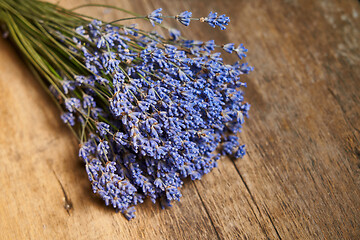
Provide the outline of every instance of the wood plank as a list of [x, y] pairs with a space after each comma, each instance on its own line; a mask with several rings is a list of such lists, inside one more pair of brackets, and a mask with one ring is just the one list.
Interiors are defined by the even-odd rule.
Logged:
[[[61, 0], [60, 5], [70, 7], [86, 2], [98, 2], [117, 5], [144, 14], [161, 6], [170, 16], [185, 10], [192, 11], [194, 16], [202, 16], [213, 10], [230, 15], [231, 23], [227, 31], [217, 30], [194, 21], [189, 29], [170, 22], [172, 26], [180, 28], [186, 37], [203, 40], [214, 39], [220, 44], [230, 42], [243, 43], [250, 49], [248, 60], [257, 70], [246, 79], [249, 86], [246, 92], [246, 97], [252, 105], [251, 117], [245, 125], [244, 132], [240, 135], [247, 146], [248, 155], [240, 160], [221, 159], [218, 167], [200, 181], [186, 181], [181, 202], [166, 210], [147, 202], [137, 208], [137, 218], [129, 223], [120, 215], [115, 213], [92, 194], [83, 166], [77, 158], [77, 142], [59, 120], [57, 110], [26, 69], [9, 45], [0, 39], [0, 113], [2, 117], [0, 121], [0, 156], [2, 163], [0, 170], [0, 184], [6, 192], [0, 199], [0, 230], [4, 239], [97, 239], [101, 238], [118, 239], [348, 239], [360, 238], [359, 141], [359, 122], [360, 52], [358, 40], [360, 33], [360, 7], [357, 1], [291, 1], [279, 0], [269, 3], [259, 0], [251, 1], [219, 0], [197, 1], [134, 0], [79, 1]], [[88, 8], [84, 12], [110, 20], [124, 16], [116, 12], [102, 9]], [[225, 56], [227, 61], [235, 59]]]
[[[360, 196], [359, 187], [359, 102], [360, 72], [358, 67], [360, 62], [359, 35], [360, 23], [357, 14], [360, 10], [359, 3], [355, 1], [301, 1], [273, 1], [271, 6], [255, 1], [251, 8], [232, 7], [232, 13], [241, 11], [241, 20], [233, 22], [239, 29], [238, 36], [245, 36], [249, 42], [248, 48], [257, 50], [249, 53], [249, 59], [257, 58], [256, 67], [247, 95], [254, 107], [245, 132], [244, 140], [248, 145], [248, 157], [243, 161], [237, 161], [236, 165], [261, 211], [268, 215], [282, 239], [359, 239]], [[250, 28], [240, 24], [255, 16], [254, 9], [256, 9], [257, 21], [250, 23]], [[234, 31], [228, 31], [232, 38], [237, 37]], [[250, 29], [256, 31], [251, 34]]]

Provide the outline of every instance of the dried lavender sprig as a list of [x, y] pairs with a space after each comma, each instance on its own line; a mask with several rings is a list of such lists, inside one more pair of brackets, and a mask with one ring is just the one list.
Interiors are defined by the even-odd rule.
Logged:
[[[119, 210], [129, 219], [133, 218], [135, 210], [132, 206], [142, 202], [146, 196], [155, 202], [158, 198], [164, 205], [170, 205], [172, 200], [180, 200], [181, 194], [182, 178], [199, 179], [217, 165], [218, 155], [213, 154], [214, 150], [220, 150], [223, 154], [241, 157], [245, 154], [244, 145], [240, 145], [236, 134], [241, 128], [250, 106], [243, 101], [243, 92], [238, 89], [247, 85], [240, 81], [239, 75], [248, 73], [253, 70], [246, 63], [229, 65], [223, 63], [219, 53], [211, 53], [217, 45], [212, 41], [204, 43], [185, 39], [168, 40], [156, 33], [149, 33], [135, 28], [122, 25], [108, 25], [96, 20], [90, 22], [79, 15], [70, 11], [36, 1], [31, 2], [25, 1], [25, 5], [32, 4], [39, 10], [48, 14], [45, 21], [39, 22], [40, 15], [35, 13], [22, 15], [11, 7], [16, 20], [7, 15], [13, 37], [21, 36], [24, 41], [23, 50], [31, 46], [37, 58], [26, 55], [37, 68], [40, 74], [48, 79], [55, 96], [69, 112], [62, 114], [63, 120], [74, 128], [81, 142], [79, 156], [84, 160], [87, 172], [94, 191], [108, 204]], [[55, 50], [47, 49], [42, 51], [32, 46], [37, 46], [36, 39], [17, 33], [18, 25], [35, 35], [40, 31], [40, 40], [60, 48]], [[222, 28], [230, 21], [224, 16], [211, 13], [206, 19], [197, 19]], [[67, 15], [82, 23], [76, 26], [62, 17], [59, 26], [50, 21], [62, 14]], [[185, 12], [174, 18], [186, 25], [192, 20], [190, 12]], [[159, 10], [150, 15], [153, 22], [162, 21]], [[236, 51], [231, 44], [222, 46], [227, 51]], [[0, 7], [0, 15], [3, 5], [16, 4], [17, 0], [13, 2], [6, 0]], [[71, 64], [62, 66], [68, 57], [72, 58]], [[34, 63], [37, 59], [44, 64]], [[25, 27], [29, 25], [33, 26], [30, 30]], [[239, 52], [246, 51], [239, 47]]]
[[[130, 179], [138, 193], [136, 200], [148, 196], [153, 200], [161, 196], [162, 192], [166, 193], [165, 203], [169, 204], [173, 199], [178, 200], [181, 195], [176, 189], [182, 186], [181, 178], [189, 176], [193, 179], [198, 179], [216, 165], [216, 158], [208, 158], [208, 163], [203, 162], [207, 168], [202, 170], [201, 165], [197, 168], [193, 161], [197, 155], [176, 155], [176, 159], [183, 159], [181, 163], [177, 162], [178, 168], [168, 162], [166, 153], [171, 150], [172, 154], [177, 153], [180, 146], [181, 151], [186, 151], [184, 146], [166, 144], [167, 138], [175, 140], [178, 134], [165, 134], [165, 128], [169, 125], [160, 126], [164, 124], [168, 124], [166, 119], [183, 116], [172, 111], [168, 106], [178, 101], [180, 96], [175, 94], [176, 98], [164, 101], [164, 97], [171, 96], [161, 92], [166, 89], [179, 89], [183, 88], [177, 83], [187, 82], [192, 85], [191, 81], [195, 80], [190, 72], [183, 72], [181, 65], [188, 67], [191, 59], [181, 51], [169, 45], [164, 48], [151, 44], [139, 53], [143, 61], [134, 66], [128, 66], [132, 73], [124, 74], [116, 70], [120, 65], [121, 61], [112, 61], [115, 65], [105, 63], [111, 60], [109, 52], [112, 46], [117, 46], [113, 39], [119, 39], [117, 29], [111, 28], [105, 29], [92, 27], [88, 29], [97, 29], [91, 35], [98, 36], [98, 41], [102, 43], [101, 36], [106, 35], [108, 44], [96, 44], [97, 48], [106, 50], [104, 54], [105, 60], [104, 65], [106, 72], [116, 74], [112, 86], [117, 87], [117, 82], [120, 81], [119, 88], [114, 88], [114, 96], [110, 99], [112, 114], [115, 120], [120, 117], [121, 123], [118, 128], [123, 130], [115, 134], [108, 128], [108, 134], [113, 135], [114, 142], [105, 141], [106, 146], [113, 149], [115, 155], [120, 154], [124, 156], [132, 155], [135, 166], [120, 158], [117, 161], [117, 169], [122, 169], [120, 173], [133, 172], [128, 175], [123, 175], [119, 178]], [[136, 202], [118, 202], [118, 194], [114, 200], [108, 193], [109, 189], [103, 186], [99, 188], [98, 180], [94, 179], [93, 173], [89, 173], [93, 183], [94, 189], [103, 199], [122, 211]], [[245, 148], [237, 143], [237, 136], [224, 138], [224, 154], [234, 154], [238, 157], [245, 155]], [[235, 115], [231, 110], [228, 101], [227, 109], [212, 116], [216, 117], [223, 115], [227, 122], [231, 121], [236, 114], [237, 121], [242, 123], [248, 110], [248, 104], [241, 106]], [[189, 149], [195, 149], [194, 141], [198, 141], [197, 132], [206, 125], [184, 119], [181, 124], [186, 124], [186, 128], [194, 129], [190, 139], [185, 135], [182, 141], [187, 141]], [[210, 128], [201, 130], [201, 139], [207, 143], [216, 140], [212, 136], [214, 129]], [[92, 141], [98, 144], [97, 158], [107, 156], [110, 152], [102, 150], [104, 142], [100, 138]], [[160, 172], [167, 173], [174, 172], [172, 179], [178, 179], [176, 185], [170, 185], [163, 178], [166, 174], [162, 176]], [[152, 72], [156, 76], [166, 76], [170, 77], [166, 82], [160, 83], [164, 86], [152, 88], [152, 84], [159, 84], [161, 79], [151, 77], [147, 74]], [[217, 143], [211, 149], [197, 142], [200, 147], [197, 151], [202, 154], [209, 154], [216, 149]], [[186, 102], [199, 102], [187, 99], [198, 90], [194, 90], [193, 94], [190, 89], [180, 95]], [[164, 163], [155, 171], [152, 164], [138, 164], [143, 161]], [[238, 98], [228, 99], [231, 103], [242, 102], [242, 93], [239, 92]], [[231, 94], [238, 93], [235, 89], [231, 91], [230, 85], [226, 85], [224, 91]], [[160, 113], [167, 110], [171, 110], [170, 115], [162, 119]], [[131, 50], [121, 54], [130, 58], [134, 57]], [[184, 108], [179, 111], [186, 112], [190, 110], [184, 103], [179, 102]], [[214, 55], [213, 63], [219, 63], [218, 55]], [[182, 129], [175, 126], [174, 131], [181, 133]], [[180, 54], [177, 61], [173, 58], [176, 54]], [[235, 64], [236, 68], [231, 70], [241, 69], [240, 65]], [[126, 192], [119, 192], [120, 196], [126, 196]], [[161, 65], [161, 71], [153, 71]], [[96, 31], [106, 31], [102, 34], [97, 34]], [[204, 65], [209, 71], [213, 71], [209, 66]], [[87, 160], [91, 154], [82, 157]], [[98, 26], [103, 26], [98, 22], [93, 22]], [[136, 192], [131, 192], [131, 200]], [[158, 127], [152, 129], [154, 122]], [[193, 116], [197, 116], [196, 112], [191, 112]], [[104, 135], [107, 131], [99, 130]], [[150, 37], [146, 41], [154, 41]], [[151, 138], [146, 141], [147, 134]], [[168, 187], [172, 192], [165, 191]], [[198, 120], [203, 118], [200, 114]], [[220, 132], [218, 138], [221, 142]], [[225, 78], [230, 72], [225, 73]], [[95, 61], [91, 57], [90, 62]], [[148, 75], [147, 79], [142, 75]], [[236, 131], [233, 125], [232, 131]], [[160, 175], [153, 177], [155, 173]], [[193, 127], [198, 125], [199, 129]], [[239, 81], [240, 86], [244, 86]], [[184, 133], [190, 131], [187, 129]]]

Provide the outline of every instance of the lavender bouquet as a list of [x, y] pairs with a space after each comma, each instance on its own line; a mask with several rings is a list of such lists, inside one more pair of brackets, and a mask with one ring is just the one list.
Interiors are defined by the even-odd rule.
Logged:
[[[247, 74], [254, 69], [246, 63], [225, 64], [216, 49], [222, 49], [229, 53], [235, 53], [241, 61], [247, 51], [242, 44], [236, 47], [233, 43], [218, 45], [212, 40], [206, 42], [184, 39], [178, 30], [169, 28], [162, 24], [163, 18], [172, 19], [186, 26], [192, 21], [199, 21], [224, 30], [230, 21], [228, 17], [212, 12], [206, 17], [194, 18], [191, 12], [186, 11], [174, 16], [163, 16], [161, 7], [144, 17], [117, 7], [91, 4], [81, 6], [109, 7], [133, 16], [107, 23], [52, 4], [35, 0], [1, 0], [0, 5], [0, 21], [3, 27], [3, 35], [9, 38], [21, 53], [30, 69], [52, 96], [62, 113], [61, 118], [70, 128], [80, 143], [79, 155], [83, 161], [94, 193], [101, 197], [106, 205], [110, 205], [124, 214], [127, 219], [134, 218], [135, 206], [148, 197], [154, 202], [158, 199], [162, 206], [169, 206], [173, 200], [179, 201], [184, 178], [199, 179], [215, 167], [221, 155], [230, 155], [236, 158], [244, 156], [246, 147], [239, 142], [238, 134], [247, 115], [250, 105], [244, 101], [242, 88], [247, 84], [240, 81], [240, 75]], [[168, 30], [169, 36], [165, 37], [154, 31], [150, 32], [142, 30], [133, 25], [122, 25], [123, 20], [144, 19], [152, 24]]]

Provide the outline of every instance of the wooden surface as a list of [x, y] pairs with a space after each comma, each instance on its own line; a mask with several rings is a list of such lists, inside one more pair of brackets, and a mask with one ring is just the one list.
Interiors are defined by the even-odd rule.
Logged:
[[[205, 24], [194, 22], [184, 33], [185, 37], [204, 40], [214, 39], [219, 43], [244, 43], [250, 50], [247, 59], [256, 69], [247, 79], [246, 99], [252, 104], [251, 117], [245, 125], [241, 138], [247, 145], [248, 154], [245, 158], [234, 162], [228, 159], [221, 159], [218, 167], [200, 181], [185, 181], [182, 201], [171, 208], [164, 210], [148, 201], [137, 209], [137, 219], [129, 222], [109, 208], [104, 207], [103, 202], [93, 195], [83, 166], [77, 156], [78, 144], [69, 131], [60, 121], [58, 111], [5, 39], [0, 40], [0, 185], [0, 239], [360, 239], [360, 180], [359, 176], [360, 160], [360, 101], [359, 97], [360, 81], [360, 3], [355, 0], [325, 0], [321, 1], [305, 0], [250, 1], [206, 0], [201, 1], [137, 0], [99, 0], [145, 14], [160, 6], [170, 15], [186, 10], [192, 11], [194, 16], [205, 16], [211, 9], [228, 15], [232, 18], [227, 31], [215, 30]], [[110, 20], [123, 16], [113, 11], [92, 8], [81, 11]], [[60, 0], [61, 6], [72, 7], [89, 1]], [[179, 26], [171, 21], [170, 25]]]

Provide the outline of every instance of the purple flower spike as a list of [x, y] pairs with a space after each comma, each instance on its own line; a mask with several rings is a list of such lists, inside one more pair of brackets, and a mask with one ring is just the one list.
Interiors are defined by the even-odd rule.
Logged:
[[231, 53], [234, 51], [234, 43], [230, 43], [223, 45], [223, 47], [222, 47], [226, 52]]
[[191, 12], [185, 11], [176, 16], [175, 17], [179, 22], [186, 26], [188, 26], [190, 23], [191, 18], [192, 14]]
[[178, 40], [181, 35], [180, 31], [176, 29], [172, 28], [170, 29], [169, 30], [169, 34], [173, 41], [174, 39], [175, 41]]
[[241, 44], [235, 49], [234, 50], [237, 54], [240, 59], [245, 58], [246, 56], [245, 52], [246, 52], [249, 50], [247, 49], [242, 45], [244, 44]]
[[221, 30], [225, 30], [226, 28], [225, 26], [230, 22], [230, 18], [225, 16], [225, 14], [218, 16], [217, 17], [217, 12], [210, 12], [208, 16], [204, 18], [201, 18], [200, 21], [205, 22], [206, 22], [211, 26], [215, 28], [215, 26], [219, 26]]
[[68, 123], [72, 126], [76, 125], [75, 124], [75, 118], [72, 113], [68, 112], [69, 113], [65, 113], [61, 115], [61, 119], [62, 119], [64, 123]]
[[162, 8], [157, 8], [159, 9], [154, 10], [152, 13], [147, 16], [147, 17], [150, 21], [153, 26], [155, 26], [155, 23], [159, 23], [159, 24], [161, 23], [163, 19], [162, 18], [162, 12], [161, 14]]

